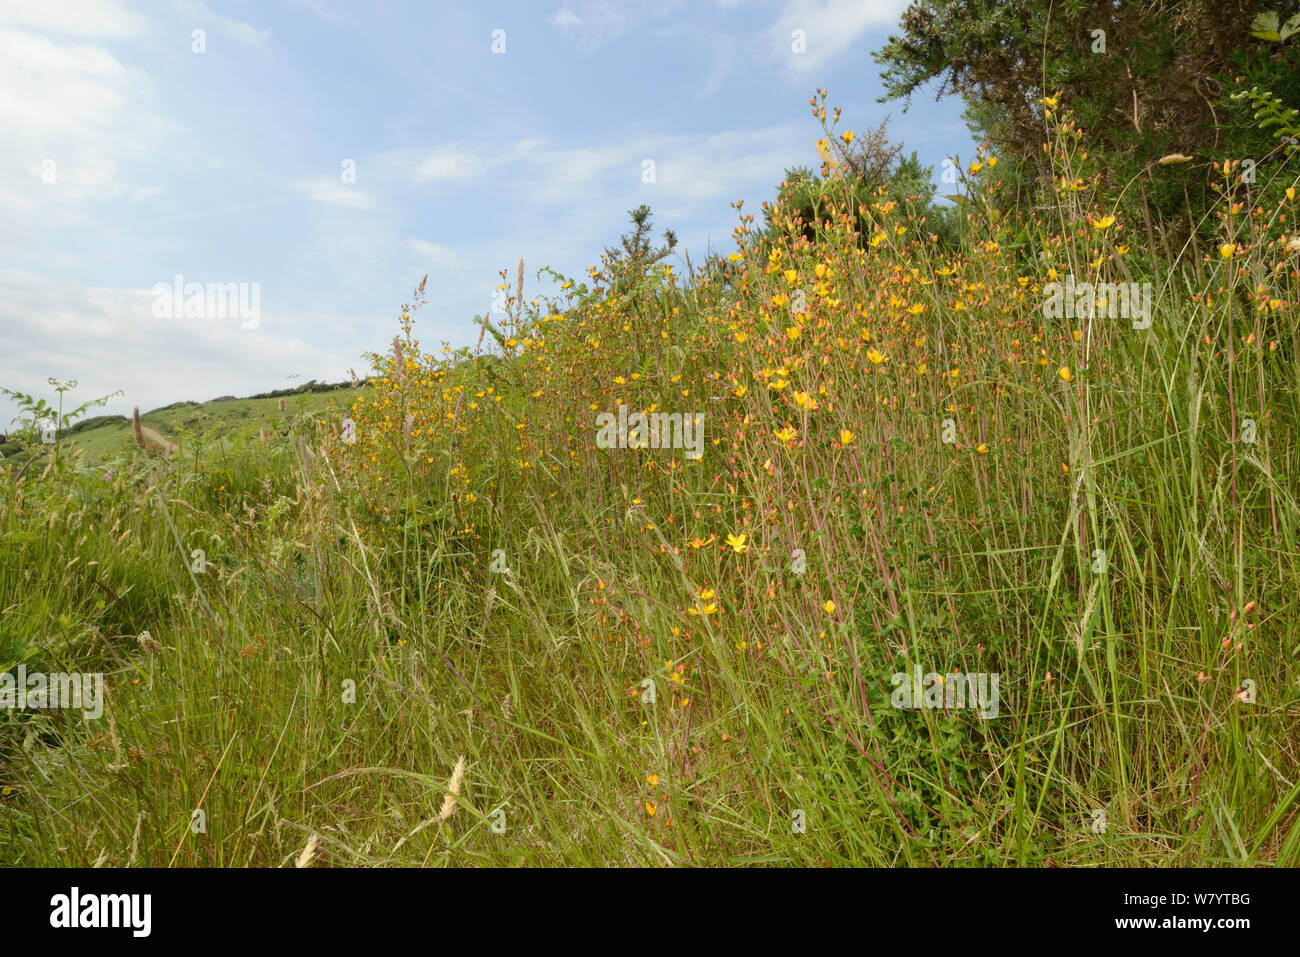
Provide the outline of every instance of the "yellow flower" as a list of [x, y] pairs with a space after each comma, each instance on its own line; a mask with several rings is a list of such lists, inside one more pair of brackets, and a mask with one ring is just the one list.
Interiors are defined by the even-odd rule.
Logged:
[[847, 144], [851, 144], [855, 135], [854, 131], [849, 130], [841, 134], [841, 139]]
[[841, 445], [846, 446], [854, 439], [854, 433], [849, 430], [845, 429], [840, 431], [840, 439]]
[[787, 443], [791, 442], [798, 434], [796, 430], [787, 425], [781, 430], [773, 433], [780, 441]]
[[805, 392], [794, 392], [793, 397], [797, 406], [803, 409], [814, 410], [819, 407], [817, 402]]
[[693, 607], [687, 610], [691, 615], [703, 615], [707, 616], [716, 612], [717, 608], [716, 604], [708, 602], [704, 602], [700, 607]]
[[747, 550], [747, 533], [742, 533], [737, 535], [728, 534], [726, 538], [727, 544], [732, 547], [735, 553], [740, 554]]
[[1058, 369], [1058, 374], [1062, 380], [1068, 383], [1072, 380], [1072, 373], [1070, 367], [1062, 367]]
[[657, 775], [647, 775], [647, 782], [651, 785], [657, 784], [659, 779]]
[[1226, 260], [1233, 255], [1237, 248], [1236, 244], [1230, 243], [1220, 245], [1219, 249], [1220, 257]]
[[653, 802], [645, 802], [645, 808], [646, 814], [651, 817], [654, 817], [658, 806]]
[[1073, 338], [1076, 343], [1081, 341], [1081, 330], [1077, 329], [1072, 331]]
[[792, 284], [797, 280], [797, 272], [793, 269], [787, 269], [784, 273], [784, 277], [788, 284]]
[[866, 353], [867, 358], [874, 364], [880, 364], [887, 361], [888, 357], [878, 351], [874, 347]]
[[835, 612], [836, 606], [832, 600], [828, 600], [822, 604], [823, 610], [828, 614], [832, 614]]
[[1094, 229], [1103, 230], [1108, 228], [1115, 223], [1116, 217], [1111, 215], [1093, 221]]

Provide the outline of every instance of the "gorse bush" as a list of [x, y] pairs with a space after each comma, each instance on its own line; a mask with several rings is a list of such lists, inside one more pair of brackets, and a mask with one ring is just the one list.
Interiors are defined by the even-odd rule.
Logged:
[[[825, 142], [811, 233], [806, 194], [783, 191], [756, 220], [741, 207], [725, 269], [678, 267], [645, 245], [636, 276], [602, 267], [529, 300], [522, 262], [473, 349], [429, 351], [414, 334], [424, 284], [405, 308], [391, 352], [374, 356], [373, 392], [291, 420], [283, 432], [205, 468], [133, 455], [110, 481], [65, 470], [4, 488], [3, 547], [27, 556], [0, 573], [27, 623], [9, 644], [32, 643], [60, 607], [76, 643], [23, 653], [97, 662], [111, 673], [107, 726], [94, 735], [59, 714], [4, 715], [0, 845], [18, 863], [287, 864], [310, 842], [318, 863], [765, 864], [1294, 864], [1300, 857], [1294, 583], [1299, 575], [1295, 190], [1247, 208], [1234, 164], [1220, 167], [1215, 250], [1171, 259], [1149, 239], [1154, 226], [1117, 211], [1064, 97], [1044, 96], [1052, 202], [1018, 207], [1001, 157], [986, 148], [962, 172], [961, 201], [942, 239], [927, 192], [863, 180], [828, 144], [854, 142], [820, 94], [813, 104]], [[621, 413], [701, 423], [700, 458], [676, 441], [600, 443], [600, 422]], [[946, 698], [972, 675], [997, 678], [982, 711]], [[897, 679], [921, 672], [938, 697], [922, 707]], [[207, 549], [207, 571], [194, 572], [192, 549]]]
[[[1118, 4], [1107, 0], [1082, 0], [1066, 4], [1037, 0], [1016, 3], [915, 0], [901, 18], [898, 29], [874, 56], [883, 69], [884, 101], [902, 100], [908, 105], [923, 88], [964, 99], [968, 124], [1003, 158], [1012, 198], [1032, 202], [1042, 200], [1052, 164], [1041, 149], [1047, 122], [1040, 102], [1054, 90], [1070, 90], [1072, 105], [1089, 134], [1089, 148], [1099, 156], [1107, 201], [1132, 218], [1150, 218], [1170, 244], [1169, 260], [1187, 240], [1211, 243], [1215, 229], [1206, 219], [1219, 200], [1208, 166], [1229, 159], [1247, 164], [1246, 176], [1258, 178], [1260, 192], [1288, 172], [1271, 134], [1256, 121], [1241, 94], [1257, 86], [1293, 105], [1300, 103], [1300, 48], [1279, 23], [1278, 11], [1292, 7], [1259, 0], [1186, 0]], [[1177, 152], [1196, 160], [1191, 165], [1154, 172], [1156, 159]]]

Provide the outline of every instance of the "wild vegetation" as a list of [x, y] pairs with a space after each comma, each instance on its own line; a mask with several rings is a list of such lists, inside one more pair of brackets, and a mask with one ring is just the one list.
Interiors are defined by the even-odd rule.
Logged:
[[[0, 849], [12, 864], [211, 865], [1295, 865], [1300, 857], [1300, 673], [1295, 582], [1300, 580], [1296, 184], [1293, 161], [1272, 166], [1265, 203], [1233, 159], [1199, 163], [1216, 196], [1213, 244], [1168, 258], [1149, 240], [1163, 222], [1125, 217], [1063, 93], [1040, 97], [1051, 202], [1018, 203], [992, 147], [963, 166], [959, 209], [946, 214], [898, 183], [930, 178], [904, 162], [865, 193], [852, 133], [820, 92], [810, 105], [823, 130], [821, 170], [788, 180], [757, 222], [738, 202], [734, 252], [683, 269], [650, 243], [648, 211], [634, 211], [635, 234], [584, 277], [557, 277], [558, 295], [529, 298], [524, 265], [502, 283], [505, 313], [483, 318], [477, 349], [426, 348], [416, 334], [422, 283], [364, 392], [336, 391], [257, 434], [191, 440], [174, 459], [127, 447], [106, 471], [74, 453], [0, 471], [0, 665], [107, 674], [103, 718], [56, 710], [0, 712]], [[596, 417], [620, 410], [689, 416], [703, 427], [702, 456], [671, 447], [598, 447]], [[944, 703], [900, 708], [894, 676], [996, 674], [1001, 695], [992, 714]], [[1078, 309], [1044, 308], [1066, 281], [1094, 285]], [[1192, 156], [1156, 157], [1143, 176], [1184, 175]], [[1152, 309], [1122, 295], [1120, 283], [1151, 284]]]

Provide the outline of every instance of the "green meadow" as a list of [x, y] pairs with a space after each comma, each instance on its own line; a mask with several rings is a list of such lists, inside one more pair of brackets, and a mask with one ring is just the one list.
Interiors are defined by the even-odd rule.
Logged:
[[[365, 384], [284, 396], [185, 403], [95, 425], [97, 395], [19, 396], [31, 412], [0, 460], [0, 673], [87, 676], [79, 705], [44, 694], [0, 709], [0, 858], [15, 866], [541, 866], [1289, 867], [1300, 863], [1300, 243], [1299, 117], [1262, 89], [1214, 102], [1257, 163], [1189, 131], [1186, 150], [1153, 119], [1139, 134], [1094, 111], [1121, 71], [1097, 72], [1091, 87], [1052, 67], [1062, 89], [995, 105], [989, 142], [953, 169], [944, 202], [929, 171], [848, 122], [820, 90], [810, 103], [821, 168], [791, 172], [757, 211], [737, 203], [733, 245], [695, 260], [654, 244], [649, 209], [632, 210], [632, 232], [585, 273], [569, 277], [524, 261], [501, 276], [500, 308], [466, 323], [468, 346], [421, 344], [427, 284], [419, 278]], [[1288, 82], [1282, 31], [1260, 27], [1251, 82]], [[915, 45], [893, 47], [895, 88], [927, 79]], [[82, 413], [42, 441], [60, 399]], [[938, 58], [967, 26], [952, 22], [931, 37]], [[1085, 46], [1071, 68], [1100, 70]]]

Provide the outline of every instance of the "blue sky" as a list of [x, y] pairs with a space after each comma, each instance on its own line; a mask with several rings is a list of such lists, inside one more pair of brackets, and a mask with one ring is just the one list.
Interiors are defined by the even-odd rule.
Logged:
[[[919, 97], [908, 111], [878, 104], [877, 66], [870, 60], [906, 5], [898, 0], [548, 0], [465, 3], [189, 0], [2, 0], [0, 9], [0, 385], [48, 396], [47, 376], [78, 379], [80, 398], [124, 390], [106, 412], [248, 393], [367, 371], [361, 354], [391, 341], [400, 305], [426, 271], [429, 303], [417, 316], [416, 333], [427, 346], [473, 342], [473, 316], [488, 310], [499, 270], [526, 260], [526, 291], [538, 292], [537, 267], [579, 274], [625, 231], [628, 210], [644, 201], [654, 210], [657, 233], [670, 226], [697, 263], [709, 246], [729, 251], [737, 198], [756, 214], [789, 166], [817, 166], [814, 143], [820, 134], [806, 101], [823, 86], [851, 129], [866, 130], [891, 113], [890, 134], [937, 169], [945, 156], [974, 152], [956, 101]], [[261, 312], [255, 326], [235, 318], [157, 318], [152, 288], [180, 274], [186, 283], [258, 283]], [[0, 396], [0, 415], [6, 425], [16, 409]], [[646, 159], [654, 160], [655, 182], [642, 182]], [[804, 30], [805, 51], [792, 50], [794, 30]], [[355, 162], [355, 182], [343, 182], [348, 160]]]

